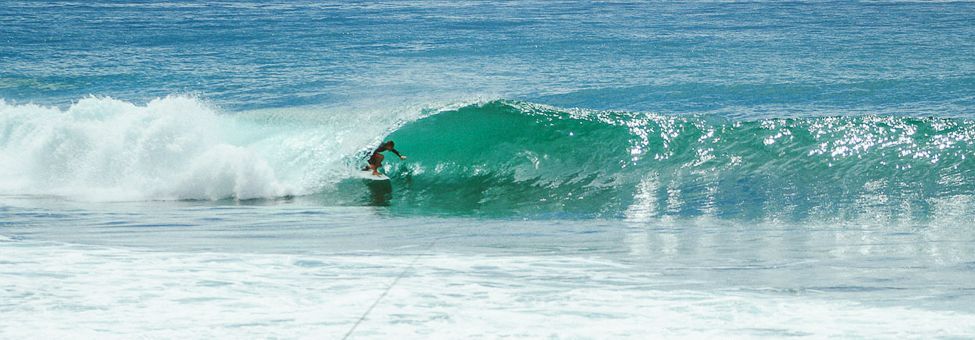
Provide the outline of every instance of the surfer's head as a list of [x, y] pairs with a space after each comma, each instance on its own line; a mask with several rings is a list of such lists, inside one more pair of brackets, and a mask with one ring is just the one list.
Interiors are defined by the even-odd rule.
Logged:
[[383, 146], [384, 149], [388, 150], [392, 150], [394, 147], [394, 142], [392, 141], [387, 141]]

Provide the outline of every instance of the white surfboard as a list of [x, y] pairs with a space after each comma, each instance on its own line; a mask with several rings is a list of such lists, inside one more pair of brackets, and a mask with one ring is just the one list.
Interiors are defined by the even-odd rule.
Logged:
[[389, 180], [389, 179], [386, 175], [382, 174], [378, 176], [372, 174], [372, 172], [367, 170], [368, 171], [358, 171], [356, 177], [358, 177], [362, 179], [373, 180], [381, 181], [384, 180]]

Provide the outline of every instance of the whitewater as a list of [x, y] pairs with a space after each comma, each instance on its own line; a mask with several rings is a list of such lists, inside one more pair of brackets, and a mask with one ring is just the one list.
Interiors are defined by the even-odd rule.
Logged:
[[[975, 36], [975, 6], [965, 2], [593, 2], [191, 2], [93, 1], [89, 3], [9, 1], [0, 6], [0, 339], [85, 338], [649, 338], [969, 338], [975, 336]], [[371, 151], [389, 139], [407, 159], [387, 156], [382, 169], [389, 181], [362, 180], [360, 171]]]

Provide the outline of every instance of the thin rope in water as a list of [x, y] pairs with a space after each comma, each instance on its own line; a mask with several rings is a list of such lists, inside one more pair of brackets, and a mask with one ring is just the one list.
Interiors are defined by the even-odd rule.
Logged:
[[[387, 287], [383, 292], [361, 316], [343, 337], [342, 339], [346, 340], [353, 334], [356, 329], [366, 318], [379, 303], [398, 282], [406, 273], [412, 269], [422, 254], [420, 253], [415, 256], [407, 267], [402, 270], [399, 274]], [[439, 239], [432, 241], [425, 250], [430, 250]]]

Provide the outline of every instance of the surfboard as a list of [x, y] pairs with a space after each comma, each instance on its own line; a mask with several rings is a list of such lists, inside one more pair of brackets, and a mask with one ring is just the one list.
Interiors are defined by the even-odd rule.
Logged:
[[358, 171], [357, 173], [357, 177], [362, 178], [360, 179], [379, 181], [388, 181], [389, 179], [386, 175], [382, 174], [378, 176], [373, 175], [371, 171]]

